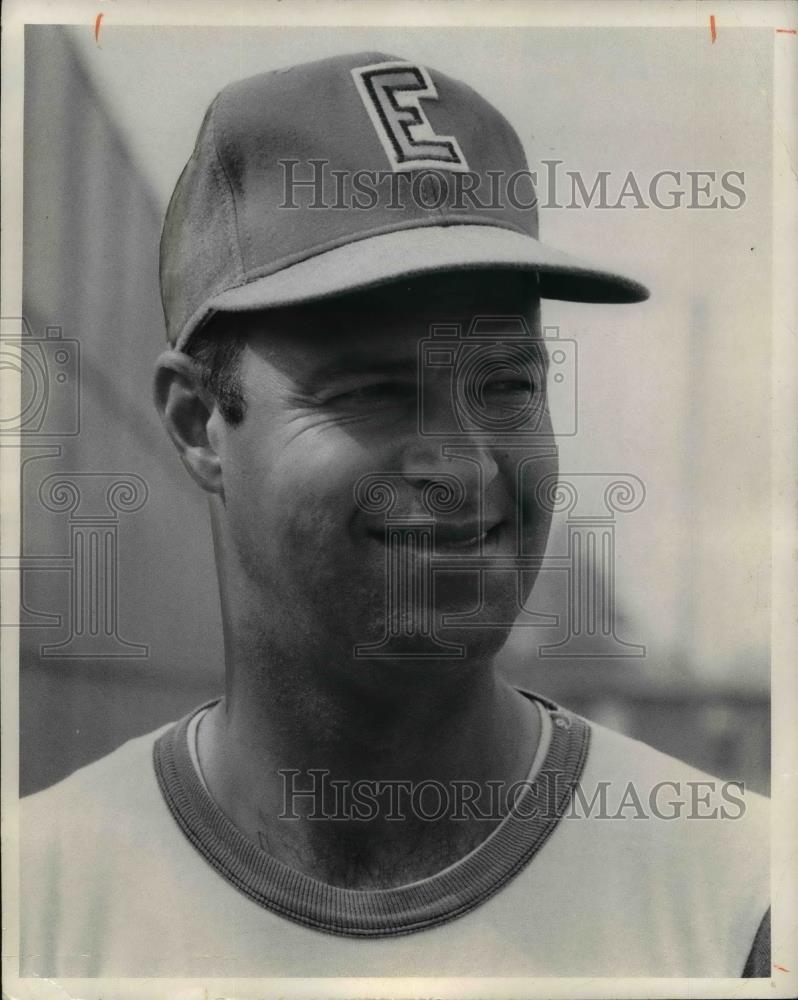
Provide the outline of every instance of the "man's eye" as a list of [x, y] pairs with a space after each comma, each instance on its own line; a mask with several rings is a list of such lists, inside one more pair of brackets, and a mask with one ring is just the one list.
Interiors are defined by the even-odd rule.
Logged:
[[486, 387], [487, 391], [492, 393], [509, 394], [520, 394], [531, 395], [536, 391], [536, 387], [534, 383], [527, 379], [503, 379], [490, 382]]

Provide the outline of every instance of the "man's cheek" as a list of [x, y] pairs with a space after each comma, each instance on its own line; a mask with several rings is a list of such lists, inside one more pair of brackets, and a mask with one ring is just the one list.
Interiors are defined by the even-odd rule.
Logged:
[[276, 500], [282, 516], [281, 532], [286, 544], [303, 563], [333, 557], [340, 558], [342, 548], [347, 542], [354, 504], [352, 487], [347, 480], [333, 479], [333, 470], [317, 469], [286, 485]]
[[384, 467], [357, 448], [315, 448], [312, 453], [296, 454], [281, 462], [281, 491], [285, 496], [285, 501], [295, 505], [301, 497], [301, 510], [297, 512], [312, 520], [319, 528], [330, 527], [344, 527], [342, 521], [349, 521], [356, 510], [355, 490], [358, 482], [367, 474]]
[[523, 554], [543, 554], [539, 551], [545, 547], [552, 519], [552, 509], [556, 487], [557, 464], [553, 463], [535, 463], [521, 479], [517, 502], [520, 514], [521, 546]]

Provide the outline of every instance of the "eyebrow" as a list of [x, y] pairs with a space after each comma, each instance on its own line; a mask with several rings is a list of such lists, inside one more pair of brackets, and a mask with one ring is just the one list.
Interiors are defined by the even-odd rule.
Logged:
[[417, 358], [389, 360], [359, 356], [344, 356], [333, 361], [322, 365], [312, 370], [307, 377], [308, 381], [314, 383], [331, 381], [335, 379], [353, 375], [372, 374], [377, 375], [415, 377], [418, 373], [418, 362]]
[[[301, 381], [312, 388], [349, 376], [368, 375], [391, 377], [417, 378], [419, 374], [419, 358], [385, 359], [352, 354], [338, 357], [311, 370]], [[550, 360], [547, 342], [539, 338], [534, 338], [526, 344], [536, 347], [543, 364], [544, 371], [548, 371]]]

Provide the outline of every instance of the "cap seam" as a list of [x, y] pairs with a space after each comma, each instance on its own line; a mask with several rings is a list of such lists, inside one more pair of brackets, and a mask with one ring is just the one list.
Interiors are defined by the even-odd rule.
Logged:
[[[246, 273], [241, 245], [241, 236], [234, 189], [226, 168], [218, 145], [216, 127], [216, 116], [224, 96], [221, 92], [214, 103], [209, 122], [210, 137], [215, 156], [214, 175], [222, 197], [232, 213], [232, 237], [230, 231], [230, 219], [227, 220], [226, 235], [230, 250], [237, 259], [239, 271], [242, 276]], [[223, 182], [219, 177], [219, 171], [223, 178]]]

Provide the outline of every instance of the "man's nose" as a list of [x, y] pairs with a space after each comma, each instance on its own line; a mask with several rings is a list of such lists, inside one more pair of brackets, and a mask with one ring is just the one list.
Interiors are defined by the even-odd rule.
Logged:
[[406, 443], [402, 453], [401, 473], [406, 482], [416, 489], [422, 490], [440, 474], [455, 475], [462, 483], [469, 506], [477, 503], [477, 492], [480, 488], [484, 491], [498, 475], [499, 467], [493, 448], [483, 440], [485, 436], [466, 432], [445, 438], [417, 438]]

